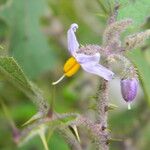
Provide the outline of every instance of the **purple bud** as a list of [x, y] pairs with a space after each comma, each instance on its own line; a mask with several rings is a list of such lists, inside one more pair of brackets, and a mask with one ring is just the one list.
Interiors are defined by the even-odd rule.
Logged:
[[[130, 104], [131, 103], [129, 102], [133, 101], [137, 94], [138, 82], [139, 81], [135, 78], [130, 78], [132, 79], [122, 79], [121, 82], [121, 92], [124, 100]], [[130, 109], [130, 105], [129, 106], [128, 108]]]

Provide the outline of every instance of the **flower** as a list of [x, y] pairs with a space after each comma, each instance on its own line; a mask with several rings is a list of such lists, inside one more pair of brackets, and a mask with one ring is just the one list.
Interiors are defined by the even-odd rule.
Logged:
[[134, 100], [137, 94], [138, 82], [139, 81], [135, 78], [129, 78], [125, 79], [122, 79], [121, 82], [121, 91], [123, 98], [128, 104], [128, 109], [131, 109], [130, 103]]
[[108, 81], [112, 79], [114, 75], [114, 73], [105, 67], [99, 64], [100, 58], [100, 53], [97, 53], [89, 55], [82, 53], [77, 53], [77, 51], [79, 48], [79, 44], [76, 38], [76, 37], [75, 33], [78, 27], [79, 26], [75, 23], [73, 23], [67, 33], [68, 46], [68, 50], [72, 56], [72, 57], [68, 59], [64, 66], [64, 74], [58, 81], [51, 83], [54, 85], [60, 82], [65, 76], [70, 77], [76, 73], [79, 69], [80, 67], [87, 72], [98, 75], [98, 76], [102, 77], [106, 80], [108, 80]]

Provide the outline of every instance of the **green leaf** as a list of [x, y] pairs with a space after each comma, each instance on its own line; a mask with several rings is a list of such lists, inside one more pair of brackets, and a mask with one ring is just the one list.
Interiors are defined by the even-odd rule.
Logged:
[[49, 107], [48, 104], [43, 97], [42, 93], [41, 92], [34, 84], [29, 81], [25, 75], [20, 67], [14, 59], [13, 57], [0, 57], [0, 72], [5, 78], [7, 80], [22, 91], [23, 92], [35, 103], [41, 112], [45, 112], [47, 111]]
[[45, 1], [37, 0], [13, 0], [11, 4], [1, 10], [0, 15], [7, 23], [9, 25], [10, 29], [10, 46], [9, 50], [17, 60], [29, 77], [34, 78], [36, 77], [43, 72], [53, 68], [55, 63], [54, 55], [48, 44], [48, 42], [45, 36], [43, 35], [40, 23], [40, 19], [44, 13], [43, 11], [47, 9]]
[[119, 10], [119, 14], [118, 18], [120, 19], [129, 18], [133, 19], [133, 28], [136, 27], [136, 28], [143, 24], [143, 23], [150, 13], [150, 8], [149, 10], [150, 2], [149, 0], [137, 0], [133, 1], [127, 0], [120, 0], [121, 6], [122, 6]]
[[31, 87], [29, 83], [29, 82], [21, 69], [17, 63], [14, 59], [13, 57], [0, 57], [0, 72], [4, 75], [5, 75], [7, 79], [10, 78], [8, 79], [21, 87], [25, 88], [30, 89]]

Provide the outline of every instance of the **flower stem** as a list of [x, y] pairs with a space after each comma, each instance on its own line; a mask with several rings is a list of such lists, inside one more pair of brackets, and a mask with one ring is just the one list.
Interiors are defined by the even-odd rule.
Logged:
[[101, 136], [97, 139], [96, 143], [97, 147], [97, 150], [109, 150], [108, 139], [109, 141], [109, 134], [107, 129], [106, 131], [108, 124], [107, 122], [108, 114], [107, 110], [108, 106], [108, 81], [107, 81], [103, 79], [101, 79], [100, 84], [98, 89], [97, 98], [97, 122], [100, 126], [101, 124], [102, 129], [100, 130], [103, 130], [98, 132], [100, 132], [99, 136]]

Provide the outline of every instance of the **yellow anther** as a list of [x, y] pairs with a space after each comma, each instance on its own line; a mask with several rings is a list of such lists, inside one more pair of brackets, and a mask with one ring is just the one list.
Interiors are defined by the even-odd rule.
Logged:
[[72, 58], [69, 58], [66, 62], [64, 66], [64, 72], [68, 72], [76, 63], [76, 61], [74, 57], [70, 57]]
[[52, 85], [56, 85], [57, 84], [61, 81], [62, 81], [65, 76], [70, 77], [76, 73], [79, 69], [80, 68], [80, 64], [78, 63], [74, 57], [70, 57], [72, 58], [69, 58], [66, 62], [64, 66], [64, 72], [63, 76], [62, 76], [56, 81], [52, 83]]
[[79, 70], [80, 66], [80, 65], [76, 60], [74, 57], [70, 57], [72, 58], [69, 58], [66, 62], [64, 66], [64, 73], [67, 77], [71, 77], [73, 75]]

